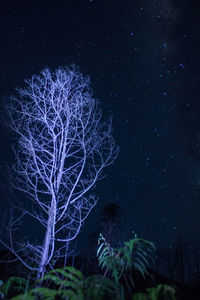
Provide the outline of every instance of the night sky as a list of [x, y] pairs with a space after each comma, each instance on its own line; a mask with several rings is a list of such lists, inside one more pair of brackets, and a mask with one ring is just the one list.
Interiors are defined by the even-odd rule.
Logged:
[[[112, 201], [121, 207], [124, 217], [120, 225], [125, 233], [124, 237], [130, 237], [131, 231], [137, 232], [139, 236], [155, 242], [156, 246], [170, 246], [180, 235], [196, 249], [200, 249], [200, 83], [200, 5], [198, 0], [109, 0], [18, 1], [4, 1], [0, 8], [0, 78], [1, 86], [0, 93], [1, 99], [13, 93], [15, 86], [23, 86], [24, 79], [36, 74], [46, 67], [53, 69], [70, 65], [74, 63], [79, 66], [82, 73], [90, 76], [94, 95], [100, 100], [104, 116], [112, 115], [115, 141], [120, 147], [120, 153], [114, 164], [105, 170], [106, 178], [98, 182], [96, 190], [99, 201], [85, 224], [84, 232], [88, 234], [94, 231], [101, 209]], [[12, 160], [10, 145], [13, 141], [2, 126], [0, 157], [1, 170], [3, 175], [4, 164]]]

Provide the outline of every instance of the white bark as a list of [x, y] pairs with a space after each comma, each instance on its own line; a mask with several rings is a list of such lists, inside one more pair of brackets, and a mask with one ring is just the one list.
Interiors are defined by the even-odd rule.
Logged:
[[[28, 242], [21, 250], [30, 253], [28, 262], [24, 260], [24, 264], [29, 265], [30, 269], [37, 269], [39, 277], [43, 274], [53, 258], [62, 257], [66, 243], [76, 238], [84, 221], [96, 203], [95, 195], [88, 193], [94, 186], [97, 180], [101, 178], [103, 168], [111, 164], [119, 153], [111, 134], [112, 130], [111, 119], [102, 122], [102, 114], [97, 101], [93, 96], [90, 87], [89, 78], [83, 77], [74, 67], [59, 69], [54, 73], [47, 69], [43, 70], [39, 76], [34, 76], [29, 80], [25, 81], [24, 89], [18, 89], [17, 97], [11, 97], [7, 109], [9, 121], [9, 125], [19, 138], [18, 146], [15, 150], [16, 162], [13, 166], [14, 175], [12, 179], [12, 183], [16, 189], [26, 194], [28, 199], [32, 201], [33, 206], [27, 204], [27, 208], [21, 207], [20, 211], [39, 223], [45, 233], [43, 245], [34, 245]], [[13, 239], [13, 229], [9, 230], [10, 244], [0, 241], [11, 251], [20, 257], [21, 261], [20, 250], [16, 250]]]

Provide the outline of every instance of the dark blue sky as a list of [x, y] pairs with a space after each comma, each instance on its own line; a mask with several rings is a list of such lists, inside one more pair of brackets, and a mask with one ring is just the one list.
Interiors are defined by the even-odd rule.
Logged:
[[[1, 4], [0, 15], [1, 46], [0, 51], [1, 67], [0, 71], [1, 87], [1, 96], [12, 93], [15, 86], [21, 86], [25, 78], [38, 73], [45, 67], [54, 68], [74, 63], [80, 66], [80, 71], [90, 76], [95, 96], [100, 99], [102, 108], [105, 116], [112, 114], [115, 140], [120, 147], [120, 154], [115, 163], [105, 171], [107, 177], [97, 184], [97, 194], [100, 198], [99, 203], [90, 216], [84, 227], [90, 231], [99, 217], [99, 212], [104, 205], [114, 202], [120, 206], [124, 213], [124, 228], [128, 235], [133, 229], [140, 236], [155, 242], [157, 246], [162, 245], [168, 246], [180, 235], [194, 247], [199, 248], [200, 224], [200, 87], [200, 6], [197, 1], [150, 0], [84, 0], [58, 1], [13, 1]], [[11, 141], [6, 132], [1, 128], [2, 141], [1, 146], [1, 166], [11, 159], [8, 148]]]

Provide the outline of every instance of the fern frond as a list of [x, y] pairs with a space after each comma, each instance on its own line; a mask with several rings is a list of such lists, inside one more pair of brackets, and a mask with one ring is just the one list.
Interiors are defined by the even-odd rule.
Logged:
[[78, 290], [72, 291], [74, 290], [58, 290], [57, 295], [64, 299], [71, 300], [84, 300], [84, 296], [83, 291]]
[[35, 300], [35, 296], [34, 296], [29, 293], [23, 293], [25, 294], [20, 294], [14, 297], [10, 298], [10, 300]]
[[86, 299], [90, 298], [88, 299], [103, 300], [108, 295], [113, 298], [117, 300], [125, 300], [123, 287], [116, 284], [116, 282], [111, 279], [104, 277], [101, 275], [91, 275], [85, 279], [84, 285], [86, 290], [85, 293]]
[[49, 274], [60, 274], [64, 276], [64, 277], [78, 282], [79, 281], [83, 280], [83, 276], [82, 272], [75, 268], [71, 266], [68, 266], [62, 269], [55, 269], [49, 272]]
[[[38, 282], [41, 282], [45, 280], [49, 280], [53, 282], [55, 284], [61, 287], [69, 288], [73, 289], [77, 289], [81, 286], [84, 279], [84, 277], [82, 273], [78, 270], [73, 267], [66, 267], [62, 269], [56, 269], [51, 271], [46, 275], [41, 278]], [[62, 279], [61, 277], [62, 275]]]
[[32, 294], [36, 294], [37, 296], [37, 294], [41, 296], [42, 300], [54, 300], [57, 293], [57, 291], [55, 290], [43, 287], [38, 287], [36, 288], [31, 290], [30, 293]]
[[42, 281], [48, 280], [54, 283], [54, 284], [59, 286], [63, 284], [63, 280], [56, 276], [57, 275], [49, 274], [49, 273], [45, 275], [37, 281], [37, 283], [44, 282]]
[[14, 277], [10, 277], [7, 281], [8, 282], [6, 282], [0, 286], [0, 293], [3, 294], [4, 297], [6, 297], [8, 293], [11, 288], [18, 291], [19, 292], [24, 292], [25, 290], [26, 285], [26, 281], [25, 279], [21, 277], [17, 277], [13, 276]]

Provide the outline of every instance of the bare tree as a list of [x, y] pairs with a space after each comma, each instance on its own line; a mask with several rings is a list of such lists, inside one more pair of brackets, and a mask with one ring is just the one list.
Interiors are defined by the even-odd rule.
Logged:
[[[118, 149], [111, 134], [112, 130], [112, 122], [111, 118], [105, 121], [102, 120], [102, 112], [97, 101], [92, 94], [89, 77], [83, 77], [76, 67], [64, 68], [60, 68], [53, 72], [48, 69], [43, 70], [41, 74], [25, 81], [25, 87], [17, 90], [17, 96], [11, 96], [6, 108], [10, 127], [18, 136], [18, 145], [14, 149], [16, 162], [12, 167], [13, 174], [12, 181], [13, 186], [18, 190], [26, 194], [30, 204], [22, 203], [15, 208], [21, 213], [13, 213], [9, 221], [7, 241], [1, 239], [1, 243], [8, 249], [27, 267], [31, 270], [35, 270], [39, 279], [51, 264], [52, 259], [64, 257], [67, 243], [75, 239], [79, 232], [82, 225], [97, 201], [94, 195], [88, 193], [102, 177], [102, 170], [113, 162], [118, 153]], [[14, 237], [19, 226], [27, 216], [39, 223], [43, 234], [43, 242], [39, 245], [35, 243], [30, 243], [30, 238], [15, 249]], [[25, 253], [27, 258], [23, 257]]]

